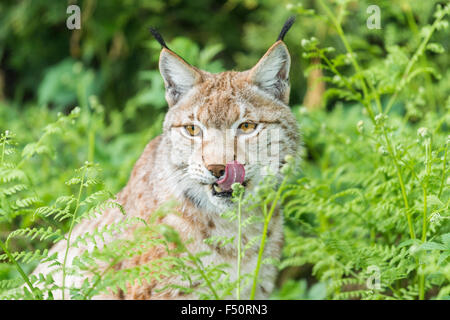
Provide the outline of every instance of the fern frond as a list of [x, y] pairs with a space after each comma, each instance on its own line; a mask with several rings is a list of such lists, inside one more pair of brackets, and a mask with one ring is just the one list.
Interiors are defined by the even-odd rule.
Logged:
[[46, 228], [40, 227], [42, 228], [27, 228], [19, 229], [15, 230], [8, 235], [6, 242], [7, 244], [12, 238], [16, 237], [21, 236], [29, 238], [30, 240], [34, 240], [35, 238], [39, 238], [39, 241], [43, 241], [48, 239], [50, 238], [54, 238], [53, 241], [54, 243], [62, 238], [61, 231], [62, 230], [55, 230], [51, 227], [50, 226]]
[[[32, 251], [22, 251], [12, 252], [11, 255], [17, 262], [29, 263], [35, 261], [40, 261], [44, 259], [48, 258], [48, 249], [41, 250], [39, 248], [38, 250]], [[5, 254], [1, 254], [0, 257], [0, 261], [9, 261], [9, 257]]]

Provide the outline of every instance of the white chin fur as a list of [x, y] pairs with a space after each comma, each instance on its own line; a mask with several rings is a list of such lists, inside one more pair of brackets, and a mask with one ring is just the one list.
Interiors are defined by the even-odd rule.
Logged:
[[213, 195], [210, 186], [205, 186], [205, 194], [207, 195], [210, 205], [211, 203], [211, 208], [208, 208], [213, 212], [218, 213], [222, 213], [227, 210], [231, 208], [233, 205], [233, 201], [232, 203], [231, 198], [227, 198], [219, 197]]

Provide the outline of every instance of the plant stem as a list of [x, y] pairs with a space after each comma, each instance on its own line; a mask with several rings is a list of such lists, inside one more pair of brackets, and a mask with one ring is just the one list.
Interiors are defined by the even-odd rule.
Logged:
[[446, 176], [446, 164], [447, 160], [448, 142], [445, 149], [443, 164], [442, 174], [440, 187], [438, 195], [438, 198], [440, 198], [442, 194], [444, 185], [444, 183]]
[[319, 51], [320, 52], [318, 52], [320, 56], [326, 63], [333, 73], [334, 73], [340, 77], [344, 82], [347, 88], [354, 94], [355, 94], [355, 98], [363, 105], [364, 105], [364, 101], [356, 96], [360, 95], [359, 92], [356, 91], [349, 82], [346, 77], [341, 74], [337, 69], [326, 56], [326, 55]]
[[[2, 153], [0, 163], [2, 166], [4, 162], [4, 157], [6, 145], [6, 141], [3, 143], [2, 144]], [[4, 138], [6, 139], [6, 137]]]
[[[333, 23], [347, 51], [350, 55], [350, 59], [358, 76], [360, 77], [362, 90], [363, 90], [365, 103], [363, 104], [370, 116], [371, 120], [375, 123], [375, 118], [370, 103], [371, 97], [370, 97], [365, 83], [368, 83], [371, 91], [376, 103], [379, 112], [382, 113], [382, 106], [375, 88], [365, 78], [357, 61], [354, 56], [353, 50], [349, 44], [341, 26], [335, 17], [333, 13], [323, 1], [324, 0], [319, 0], [320, 3]], [[400, 167], [397, 160], [392, 143], [387, 134], [384, 125], [382, 128], [384, 138], [390, 154], [394, 162], [398, 177], [402, 195], [406, 211], [406, 215], [411, 239], [415, 239], [415, 235], [410, 214], [408, 201]]]
[[238, 249], [237, 270], [237, 300], [240, 300], [240, 293], [241, 289], [240, 285], [241, 279], [240, 280], [241, 256], [241, 244], [242, 230], [241, 221], [242, 209], [241, 211], [242, 199], [243, 193], [241, 192], [239, 196], [238, 209]]
[[88, 136], [88, 146], [89, 144], [88, 151], [88, 161], [90, 162], [94, 162], [95, 144], [95, 130], [91, 128], [90, 128]]
[[[45, 132], [39, 139], [36, 144], [35, 150], [37, 150], [42, 144], [44, 140], [49, 134], [48, 132]], [[20, 169], [25, 163], [25, 162], [33, 156], [33, 154], [30, 154], [25, 157], [24, 156], [16, 167], [16, 169]]]
[[9, 251], [4, 243], [0, 239], [0, 246], [5, 253], [8, 257], [11, 262], [15, 265], [17, 270], [31, 291], [31, 292], [35, 298], [41, 298], [36, 293], [36, 289], [31, 283], [31, 281], [17, 261], [12, 255]]
[[430, 140], [425, 143], [425, 154], [426, 175], [424, 179], [423, 188], [424, 205], [423, 212], [423, 221], [422, 238], [422, 242], [426, 242], [427, 222], [427, 197], [428, 179], [431, 172], [431, 161], [430, 157], [431, 153], [431, 140]]
[[[36, 295], [36, 290], [32, 284], [29, 278], [24, 271], [17, 261], [12, 255], [9, 251], [6, 244], [0, 239], [0, 246], [5, 253], [8, 257], [9, 260], [15, 265], [17, 270], [29, 288], [31, 292], [35, 298], [40, 298], [38, 297], [40, 296]], [[1, 156], [0, 165], [3, 165], [6, 146], [6, 134], [5, 136], [5, 140], [2, 144], [2, 152]]]
[[[380, 114], [382, 111], [381, 103], [379, 99], [378, 94], [369, 81], [366, 80], [362, 72], [362, 70], [355, 58], [355, 55], [350, 45], [349, 44], [341, 25], [332, 12], [328, 7], [323, 1], [324, 0], [319, 0], [319, 2], [324, 9], [334, 25], [338, 34], [342, 41], [349, 55], [350, 60], [355, 70], [357, 75], [360, 79], [361, 87], [363, 91], [364, 97], [366, 99], [370, 98], [366, 84], [366, 81], [369, 86], [375, 98], [376, 103]], [[365, 106], [373, 122], [374, 120], [374, 114], [369, 102], [368, 104], [367, 101]]]
[[383, 128], [383, 132], [386, 143], [388, 148], [388, 152], [389, 152], [396, 168], [397, 174], [399, 181], [400, 186], [405, 208], [405, 214], [407, 218], [409, 231], [411, 239], [415, 239], [415, 234], [414, 229], [412, 223], [412, 219], [409, 210], [409, 205], [405, 187], [403, 179], [401, 173], [401, 169], [394, 151], [393, 147], [384, 127]]
[[421, 274], [419, 278], [419, 300], [424, 300], [425, 296], [425, 278], [424, 274]]
[[81, 181], [75, 208], [72, 218], [67, 238], [67, 243], [64, 258], [62, 269], [63, 274], [62, 285], [62, 300], [66, 299], [65, 298], [65, 293], [66, 271], [66, 266], [70, 244], [71, 237], [75, 222], [76, 215], [79, 208], [80, 201], [84, 183], [88, 168], [87, 164], [84, 168]]
[[[424, 204], [423, 211], [423, 219], [422, 234], [421, 241], [426, 243], [427, 225], [427, 195], [428, 181], [431, 171], [431, 139], [427, 139], [425, 143], [425, 160], [426, 172], [422, 186], [423, 186], [423, 200]], [[423, 272], [419, 277], [419, 300], [423, 300], [425, 296], [425, 275]]]
[[186, 247], [186, 250], [190, 259], [194, 262], [200, 273], [200, 274], [205, 281], [207, 285], [211, 291], [214, 296], [216, 300], [219, 300], [220, 299], [217, 293], [212, 285], [210, 280], [206, 275], [203, 269], [203, 266], [200, 260], [189, 251], [188, 251]]
[[438, 24], [442, 19], [445, 15], [445, 14], [440, 17], [436, 19], [432, 25], [430, 30], [427, 35], [423, 40], [406, 67], [399, 84], [396, 88], [394, 93], [389, 100], [386, 107], [385, 112], [387, 115], [392, 107], [400, 91], [402, 90], [406, 83], [407, 78], [413, 66], [418, 60], [420, 56], [424, 53], [426, 46], [436, 29]]
[[[83, 300], [87, 300], [87, 299], [90, 295], [92, 291], [96, 288], [99, 283], [103, 278], [103, 277], [112, 267], [116, 265], [118, 261], [114, 261], [114, 263], [111, 263], [101, 274], [92, 285], [89, 289], [83, 296]], [[115, 258], [118, 260], [120, 259]]]
[[285, 176], [278, 190], [269, 212], [265, 217], [262, 237], [261, 239], [256, 268], [255, 269], [253, 277], [253, 281], [251, 293], [250, 300], [254, 300], [255, 298], [256, 289], [259, 272], [261, 265], [265, 244], [268, 228], [269, 223], [275, 210], [277, 204], [281, 196], [281, 193], [285, 184], [287, 180], [287, 176]]

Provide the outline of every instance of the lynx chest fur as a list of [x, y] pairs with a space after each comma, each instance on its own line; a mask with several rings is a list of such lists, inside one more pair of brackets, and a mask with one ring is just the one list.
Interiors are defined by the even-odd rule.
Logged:
[[[117, 196], [117, 200], [125, 209], [127, 216], [147, 219], [155, 210], [169, 201], [175, 200], [177, 214], [167, 214], [157, 221], [175, 228], [186, 243], [190, 252], [210, 251], [210, 255], [203, 257], [202, 264], [207, 265], [214, 263], [229, 263], [230, 282], [236, 280], [237, 238], [237, 223], [220, 217], [222, 213], [233, 209], [235, 205], [231, 197], [231, 184], [240, 183], [245, 189], [245, 193], [251, 193], [262, 178], [268, 167], [277, 175], [286, 156], [296, 154], [299, 141], [297, 123], [288, 106], [290, 57], [283, 38], [292, 21], [288, 21], [278, 39], [254, 67], [244, 72], [231, 71], [215, 74], [200, 70], [190, 65], [168, 48], [160, 36], [153, 31], [162, 48], [159, 64], [160, 71], [164, 80], [169, 108], [164, 120], [163, 133], [149, 143], [133, 169], [129, 182]], [[157, 290], [168, 283], [187, 285], [176, 277], [169, 277], [158, 282], [129, 285], [126, 291], [99, 297], [117, 299], [175, 299], [196, 298], [195, 292], [187, 295], [177, 289]], [[264, 257], [278, 258], [281, 253], [283, 233], [281, 212], [277, 208], [269, 225]], [[72, 237], [122, 219], [123, 215], [116, 209], [108, 209], [96, 220], [83, 222], [76, 226]], [[255, 297], [261, 299], [268, 297], [273, 288], [276, 275], [276, 267], [264, 264], [260, 271], [260, 281]], [[148, 263], [164, 254], [158, 250], [151, 250], [143, 254], [120, 263], [116, 268], [125, 268]], [[258, 253], [258, 245], [246, 251], [241, 263], [241, 274], [251, 273], [255, 269]], [[252, 238], [262, 233], [263, 224], [250, 225], [242, 237], [243, 247]], [[224, 246], [209, 244], [204, 240], [214, 236], [234, 237], [234, 242]], [[50, 250], [61, 255], [66, 247], [65, 242], [59, 242]], [[68, 257], [69, 262], [84, 249], [71, 248]], [[46, 272], [48, 266], [41, 264], [34, 273]], [[250, 288], [244, 287], [241, 296], [248, 298]], [[81, 282], [80, 278], [69, 278], [67, 284]], [[54, 280], [61, 281], [62, 275], [57, 275]], [[251, 212], [256, 216], [262, 212]]]

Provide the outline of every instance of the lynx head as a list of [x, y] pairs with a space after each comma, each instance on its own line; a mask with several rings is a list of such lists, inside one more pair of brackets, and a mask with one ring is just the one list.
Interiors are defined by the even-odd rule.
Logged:
[[240, 182], [247, 190], [255, 186], [269, 167], [273, 173], [277, 174], [286, 155], [295, 155], [298, 144], [298, 130], [297, 123], [288, 106], [290, 87], [289, 80], [290, 56], [287, 48], [283, 41], [283, 37], [294, 21], [291, 17], [286, 23], [278, 39], [252, 69], [241, 72], [231, 71], [214, 74], [199, 69], [190, 65], [167, 47], [160, 35], [154, 29], [150, 30], [163, 47], [160, 55], [159, 66], [166, 87], [166, 97], [169, 107], [163, 126], [165, 140], [170, 151], [168, 162], [171, 168], [170, 177], [174, 194], [181, 198], [188, 199], [198, 208], [212, 212], [221, 212], [231, 205], [231, 183]]

